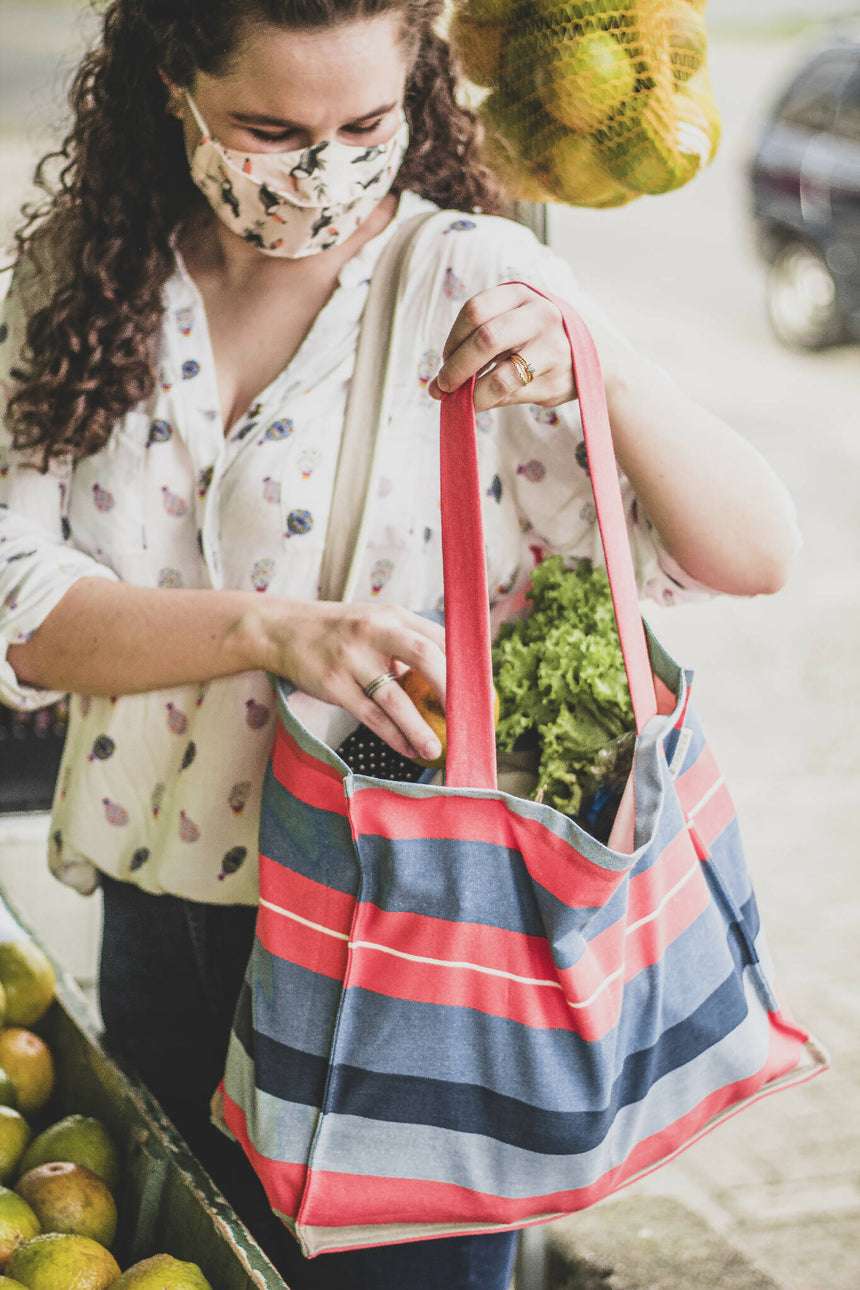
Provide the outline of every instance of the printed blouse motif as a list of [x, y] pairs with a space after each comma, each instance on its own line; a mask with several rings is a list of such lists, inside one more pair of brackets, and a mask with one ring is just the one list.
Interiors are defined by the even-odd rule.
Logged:
[[[199, 294], [180, 263], [168, 284], [157, 365], [162, 377], [150, 399], [123, 417], [107, 450], [45, 475], [20, 469], [6, 432], [0, 427], [0, 698], [14, 706], [37, 708], [60, 696], [20, 686], [5, 660], [6, 643], [27, 639], [78, 577], [99, 576], [163, 589], [223, 587], [300, 599], [316, 597], [356, 338], [381, 234], [343, 268], [340, 284], [292, 361], [232, 428], [219, 425], [217, 385]], [[62, 881], [91, 890], [97, 868], [148, 889], [206, 901], [253, 904], [257, 900], [256, 862], [260, 790], [276, 722], [273, 696], [266, 676], [256, 673], [117, 699], [80, 695], [73, 704], [51, 829], [50, 864]], [[403, 329], [390, 422], [381, 431], [366, 541], [356, 555], [352, 599], [428, 610], [442, 603], [438, 457], [438, 404], [425, 393], [462, 300], [507, 278], [507, 267], [587, 308], [566, 266], [519, 226], [498, 219], [454, 215], [416, 246], [402, 306], [411, 323]], [[519, 596], [543, 551], [600, 558], [576, 404], [550, 411], [527, 405], [479, 414], [477, 427], [489, 585], [498, 616]], [[623, 485], [640, 584], [656, 600], [692, 594], [657, 549], [653, 534], [634, 516], [632, 492]], [[0, 381], [15, 362], [23, 325], [13, 291], [2, 316], [7, 338], [0, 342]], [[429, 208], [422, 199], [404, 194], [398, 219]]]

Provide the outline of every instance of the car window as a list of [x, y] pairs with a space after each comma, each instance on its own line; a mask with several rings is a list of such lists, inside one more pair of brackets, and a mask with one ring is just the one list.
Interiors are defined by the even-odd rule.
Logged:
[[827, 130], [832, 127], [842, 92], [849, 77], [856, 67], [856, 63], [849, 57], [836, 55], [819, 58], [798, 77], [785, 96], [776, 113], [776, 118], [780, 123], [815, 132]]
[[854, 75], [847, 83], [839, 103], [833, 127], [833, 133], [839, 137], [855, 143], [860, 144], [860, 70], [856, 70]]

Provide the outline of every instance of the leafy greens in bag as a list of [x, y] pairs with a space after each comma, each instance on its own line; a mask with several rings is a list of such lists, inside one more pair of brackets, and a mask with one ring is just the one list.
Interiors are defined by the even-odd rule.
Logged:
[[561, 557], [553, 555], [536, 567], [527, 597], [532, 606], [527, 615], [502, 625], [493, 647], [494, 680], [501, 704], [496, 744], [506, 752], [538, 744], [539, 778], [534, 798], [593, 827], [609, 798], [616, 803], [629, 772], [635, 739], [633, 713], [606, 571], [584, 560], [567, 570]]

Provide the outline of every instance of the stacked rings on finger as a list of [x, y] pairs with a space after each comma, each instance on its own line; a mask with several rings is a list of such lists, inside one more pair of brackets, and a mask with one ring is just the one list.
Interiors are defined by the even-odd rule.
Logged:
[[524, 386], [528, 385], [534, 378], [536, 374], [535, 369], [520, 353], [514, 353], [509, 356], [509, 361], [511, 362], [521, 381]]
[[372, 680], [366, 685], [362, 687], [363, 691], [367, 698], [372, 698], [377, 691], [379, 689], [386, 684], [397, 681], [397, 676], [391, 672], [385, 672]]

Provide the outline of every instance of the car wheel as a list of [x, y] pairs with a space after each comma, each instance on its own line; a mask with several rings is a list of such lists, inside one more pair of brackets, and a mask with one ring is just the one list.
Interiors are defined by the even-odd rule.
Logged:
[[834, 279], [823, 257], [805, 243], [791, 240], [781, 247], [770, 266], [767, 281], [767, 304], [769, 320], [776, 336], [783, 343], [793, 348], [816, 350], [835, 344], [844, 337], [845, 325], [838, 306]]

